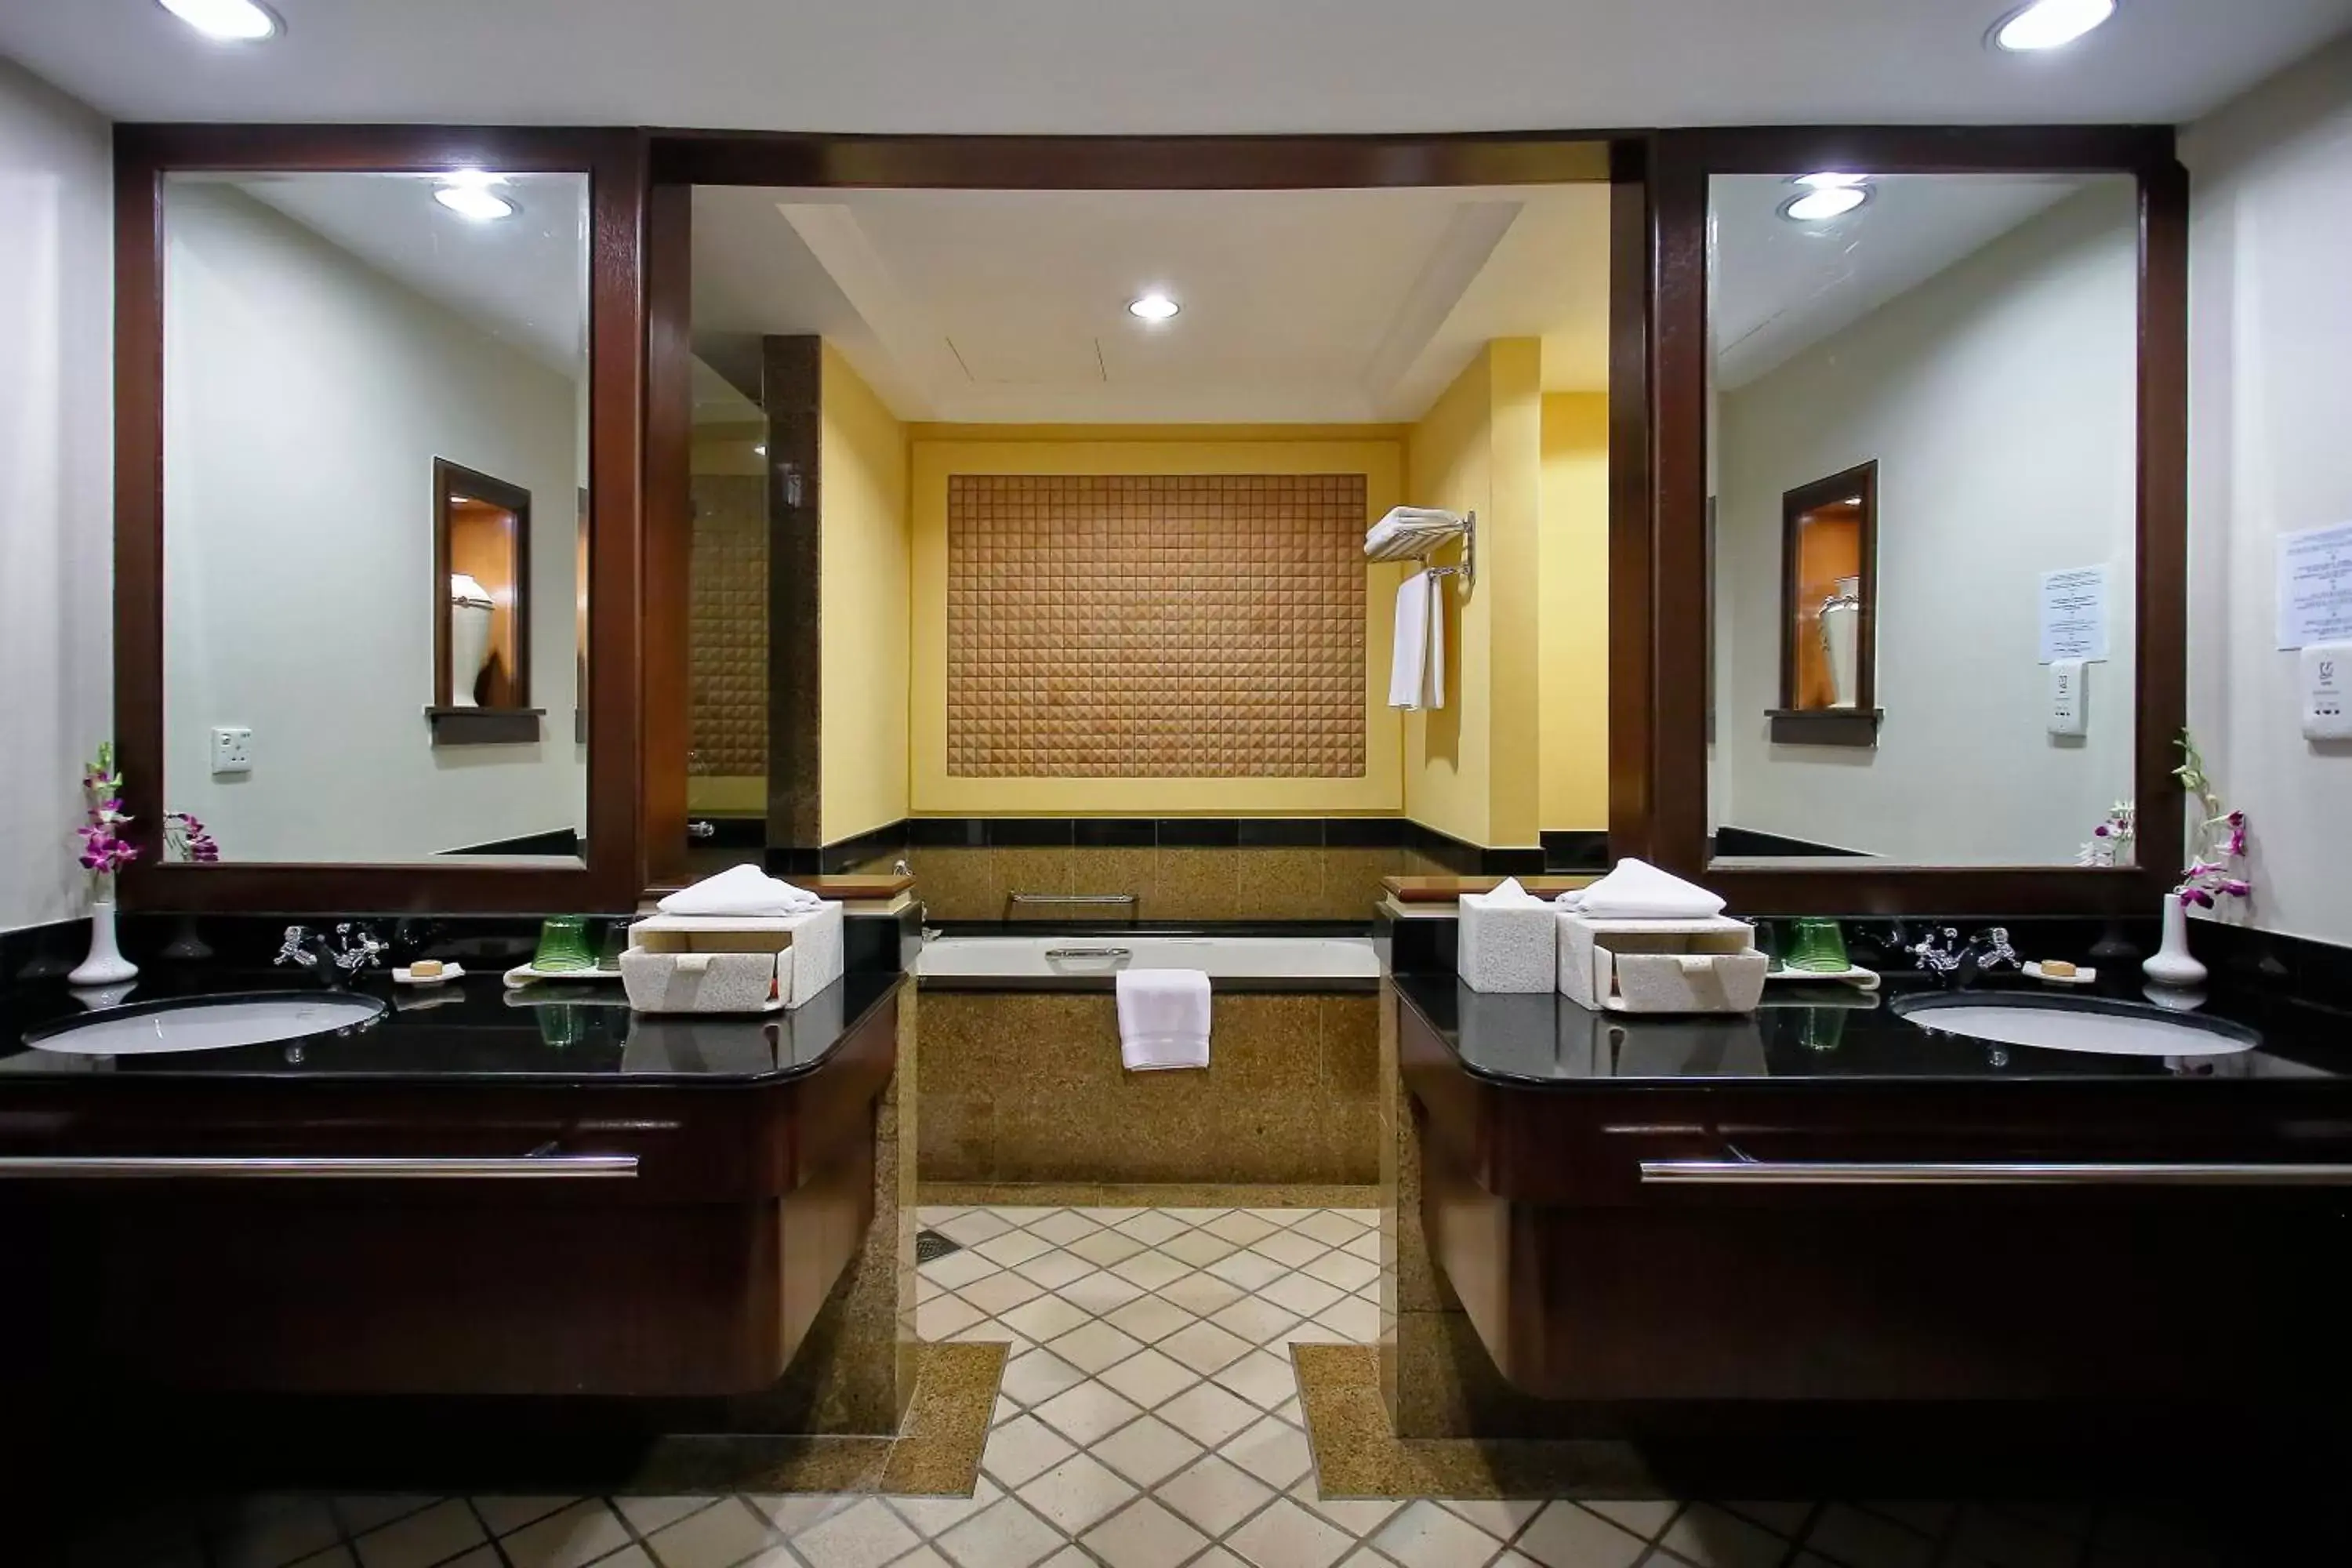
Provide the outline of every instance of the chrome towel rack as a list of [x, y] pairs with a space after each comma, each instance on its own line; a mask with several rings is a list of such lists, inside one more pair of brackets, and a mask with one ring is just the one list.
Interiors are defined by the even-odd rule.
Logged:
[[[1458, 515], [1442, 514], [1400, 521], [1389, 538], [1377, 546], [1367, 542], [1366, 553], [1370, 561], [1418, 560], [1432, 576], [1460, 576], [1466, 586], [1475, 587], [1476, 574], [1476, 515], [1475, 510]], [[1463, 549], [1458, 564], [1431, 567], [1427, 564], [1432, 555], [1444, 544], [1458, 540]], [[1383, 525], [1397, 519], [1394, 511], [1383, 520]]]

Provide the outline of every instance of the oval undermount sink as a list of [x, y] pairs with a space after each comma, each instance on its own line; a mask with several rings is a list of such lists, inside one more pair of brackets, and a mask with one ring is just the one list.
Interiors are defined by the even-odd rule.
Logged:
[[2244, 1052], [2262, 1044], [2257, 1032], [2227, 1021], [2138, 1004], [2090, 997], [2048, 997], [2028, 994], [1958, 993], [1906, 996], [1894, 1002], [1893, 1010], [1924, 1030], [1995, 1043], [2090, 1054], [2156, 1057], [2216, 1056]]
[[79, 1055], [120, 1056], [214, 1050], [275, 1042], [371, 1026], [389, 1013], [388, 1004], [371, 995], [322, 992], [309, 993], [261, 993], [137, 1003], [27, 1033], [25, 1044], [42, 1050]]

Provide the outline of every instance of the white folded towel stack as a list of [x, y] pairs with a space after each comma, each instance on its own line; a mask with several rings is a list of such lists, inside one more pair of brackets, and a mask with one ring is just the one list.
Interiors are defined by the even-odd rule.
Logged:
[[1212, 1018], [1212, 993], [1208, 975], [1197, 970], [1123, 970], [1116, 977], [1116, 1004], [1124, 1068], [1136, 1071], [1208, 1067]]
[[1595, 920], [1695, 921], [1719, 916], [1726, 906], [1723, 898], [1635, 858], [1621, 860], [1610, 873], [1581, 890], [1564, 893], [1557, 900], [1559, 907]]
[[1399, 586], [1395, 606], [1391, 677], [1388, 706], [1409, 711], [1441, 710], [1444, 705], [1445, 672], [1444, 656], [1444, 598], [1438, 586], [1443, 580], [1424, 572], [1408, 575]]
[[1393, 509], [1368, 531], [1365, 545], [1367, 554], [1377, 556], [1402, 534], [1418, 533], [1432, 528], [1457, 529], [1460, 521], [1454, 514], [1439, 509], [1400, 507]]
[[1557, 907], [1527, 892], [1516, 879], [1509, 879], [1486, 894], [1465, 894], [1460, 898], [1456, 971], [1474, 991], [1493, 994], [1549, 993], [1556, 984], [1558, 954]]
[[813, 912], [822, 908], [824, 901], [814, 894], [767, 875], [757, 866], [743, 863], [663, 898], [656, 906], [663, 913], [676, 915], [774, 918]]

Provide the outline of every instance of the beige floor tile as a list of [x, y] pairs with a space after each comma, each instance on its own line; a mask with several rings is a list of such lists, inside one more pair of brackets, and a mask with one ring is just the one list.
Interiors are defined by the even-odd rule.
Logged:
[[1544, 1506], [1542, 1502], [1532, 1500], [1439, 1500], [1444, 1507], [1489, 1534], [1505, 1541], [1512, 1539]]
[[1549, 1505], [1527, 1528], [1514, 1544], [1517, 1551], [1547, 1568], [1629, 1568], [1648, 1551], [1643, 1542], [1597, 1514], [1563, 1500]]
[[1285, 1489], [1309, 1473], [1313, 1460], [1306, 1436], [1298, 1428], [1268, 1416], [1218, 1447], [1219, 1455], [1273, 1489]]
[[1170, 1238], [1182, 1234], [1191, 1227], [1162, 1211], [1146, 1210], [1116, 1226], [1120, 1232], [1148, 1246], [1158, 1246]]
[[1017, 1266], [1015, 1271], [1046, 1289], [1058, 1291], [1086, 1279], [1096, 1271], [1092, 1265], [1064, 1251], [1057, 1249], [1042, 1254]]
[[919, 1228], [935, 1229], [941, 1225], [968, 1212], [968, 1207], [958, 1205], [927, 1205], [917, 1208], [917, 1219]]
[[1288, 1360], [1260, 1348], [1215, 1373], [1215, 1383], [1264, 1409], [1271, 1410], [1297, 1394], [1297, 1383]]
[[[747, 1494], [743, 1500], [761, 1513], [780, 1534], [789, 1538], [863, 1500], [858, 1495]], [[982, 1487], [989, 1486], [984, 1478], [980, 1481]]]
[[1066, 1543], [1059, 1533], [1014, 1498], [1007, 1497], [940, 1537], [935, 1544], [961, 1568], [1028, 1568], [1058, 1552]]
[[1240, 1250], [1237, 1245], [1204, 1230], [1191, 1230], [1160, 1244], [1157, 1250], [1195, 1268], [1203, 1268]]
[[1278, 1229], [1291, 1228], [1315, 1214], [1327, 1211], [1303, 1207], [1286, 1207], [1282, 1208], [1255, 1208], [1245, 1212]]
[[1790, 1540], [1800, 1539], [1815, 1504], [1809, 1501], [1771, 1500], [1727, 1501], [1720, 1506]]
[[1293, 1499], [1359, 1540], [1370, 1535], [1405, 1505], [1394, 1499], [1324, 1499], [1319, 1496], [1311, 1476], [1292, 1486], [1288, 1493]]
[[1022, 1502], [1070, 1535], [1079, 1534], [1139, 1495], [1138, 1486], [1087, 1454], [1081, 1452], [1018, 1489]]
[[1244, 1211], [1234, 1211], [1210, 1221], [1201, 1227], [1244, 1247], [1276, 1232], [1278, 1227], [1257, 1215]]
[[1195, 1559], [1189, 1568], [1251, 1568], [1244, 1561], [1222, 1547], [1212, 1547], [1209, 1552]]
[[1024, 1227], [1032, 1234], [1043, 1237], [1059, 1247], [1065, 1247], [1102, 1228], [1095, 1220], [1070, 1211], [1058, 1211]]
[[[428, 1494], [376, 1493], [336, 1496], [331, 1505], [346, 1533], [354, 1537], [405, 1515], [416, 1512], [441, 1500], [439, 1497]], [[243, 1500], [266, 1503], [267, 1500]]]
[[1167, 1338], [1158, 1347], [1161, 1352], [1203, 1375], [1213, 1373], [1241, 1358], [1252, 1349], [1249, 1342], [1209, 1322], [1201, 1321]]
[[[773, 1542], [766, 1521], [740, 1499], [729, 1498], [649, 1535], [646, 1543], [663, 1568], [731, 1568]], [[841, 1568], [876, 1568], [888, 1558], [874, 1555], [862, 1559], [840, 1557]], [[841, 1522], [856, 1511], [853, 1509], [816, 1527], [821, 1531]], [[869, 1505], [902, 1531], [906, 1528], [876, 1501]]]
[[1148, 1349], [1102, 1373], [1100, 1381], [1145, 1409], [1152, 1408], [1198, 1382], [1197, 1373], [1155, 1351]]
[[1299, 1321], [1298, 1315], [1255, 1295], [1241, 1300], [1211, 1315], [1209, 1321], [1256, 1346], [1277, 1341]]
[[1416, 1500], [1396, 1514], [1372, 1539], [1372, 1545], [1406, 1568], [1457, 1568], [1461, 1564], [1483, 1562], [1504, 1542], [1433, 1501]]
[[[1685, 1510], [1659, 1540], [1662, 1545], [1699, 1568], [1777, 1568], [1789, 1549], [1785, 1540], [1724, 1510], [1702, 1502]], [[2062, 1568], [2074, 1568], [2072, 1554]]]
[[1195, 1316], [1157, 1295], [1146, 1295], [1129, 1304], [1105, 1314], [1106, 1321], [1147, 1344], [1153, 1343], [1197, 1321]]
[[649, 1535], [669, 1524], [715, 1504], [719, 1499], [709, 1495], [648, 1495], [614, 1497], [610, 1504], [625, 1517], [640, 1535]]
[[621, 1548], [631, 1538], [624, 1523], [602, 1500], [589, 1500], [502, 1538], [499, 1547], [515, 1568], [581, 1568]]
[[358, 1537], [352, 1544], [362, 1568], [430, 1568], [488, 1539], [467, 1502], [453, 1499]]
[[1281, 1499], [1234, 1531], [1225, 1542], [1228, 1548], [1259, 1568], [1330, 1568], [1356, 1544], [1351, 1538], [1286, 1497]]
[[1226, 1209], [1214, 1207], [1171, 1207], [1158, 1211], [1189, 1226], [1202, 1226], [1230, 1212]]
[[1002, 1321], [1024, 1337], [1042, 1343], [1048, 1343], [1059, 1336], [1093, 1321], [1085, 1310], [1054, 1295], [1046, 1295], [1002, 1314]]
[[1112, 1516], [1082, 1537], [1079, 1542], [1108, 1568], [1173, 1568], [1201, 1552], [1209, 1542], [1197, 1530], [1148, 1497]]
[[1356, 1291], [1378, 1279], [1379, 1273], [1378, 1264], [1343, 1251], [1334, 1250], [1305, 1264], [1302, 1270], [1308, 1275], [1346, 1291]]
[[1275, 1232], [1252, 1245], [1250, 1250], [1273, 1259], [1289, 1268], [1297, 1268], [1320, 1257], [1329, 1249], [1327, 1245], [1294, 1231]]
[[1381, 1237], [1377, 1231], [1369, 1231], [1345, 1245], [1340, 1250], [1378, 1265], [1381, 1261]]
[[1031, 1260], [1053, 1249], [1051, 1244], [1024, 1231], [1013, 1230], [978, 1244], [970, 1250], [1002, 1267], [1010, 1267]]
[[1203, 1450], [1192, 1439], [1155, 1416], [1148, 1415], [1093, 1446], [1089, 1452], [1140, 1486], [1152, 1487], [1195, 1461]]
[[1286, 1269], [1272, 1260], [1249, 1251], [1241, 1251], [1209, 1266], [1206, 1271], [1244, 1290], [1255, 1290], [1286, 1276]]
[[1669, 1500], [1587, 1500], [1581, 1505], [1647, 1540], [1654, 1540], [1668, 1525], [1683, 1506], [1680, 1501]]
[[1274, 1490], [1222, 1458], [1209, 1454], [1156, 1489], [1157, 1498], [1212, 1537], [1221, 1536], [1271, 1500]]
[[1103, 1384], [1092, 1381], [1082, 1384], [1034, 1408], [1034, 1414], [1079, 1446], [1086, 1447], [1111, 1434], [1142, 1414], [1139, 1407]]
[[1096, 1271], [1059, 1289], [1056, 1293], [1061, 1299], [1093, 1315], [1101, 1315], [1137, 1300], [1146, 1294], [1142, 1288], [1107, 1271]]
[[1071, 1211], [1101, 1226], [1113, 1226], [1145, 1211], [1133, 1205], [1078, 1207]]
[[1112, 1267], [1111, 1271], [1119, 1277], [1148, 1290], [1160, 1291], [1185, 1277], [1191, 1270], [1188, 1266], [1160, 1252], [1151, 1251], [1138, 1254]]
[[992, 1317], [1001, 1317], [1012, 1310], [1033, 1300], [1045, 1292], [1045, 1288], [1016, 1272], [1004, 1269], [965, 1287], [956, 1293], [966, 1301]]
[[1034, 1347], [1030, 1342], [999, 1320], [983, 1318], [943, 1338], [943, 1342], [1006, 1343], [1008, 1360], [1024, 1353]]
[[578, 1501], [578, 1498], [567, 1497], [499, 1495], [477, 1497], [471, 1500], [475, 1508], [493, 1536], [502, 1536], [527, 1524], [546, 1517]]
[[956, 1289], [998, 1271], [998, 1265], [977, 1252], [966, 1249], [919, 1266], [919, 1277]]
[[1359, 1297], [1348, 1297], [1316, 1315], [1314, 1321], [1318, 1329], [1347, 1342], [1371, 1343], [1377, 1339], [1380, 1324], [1380, 1310], [1376, 1305]]
[[1210, 1273], [1202, 1272], [1191, 1275], [1161, 1289], [1160, 1294], [1197, 1315], [1209, 1316], [1244, 1299], [1247, 1293], [1244, 1289]]
[[1295, 1271], [1258, 1288], [1259, 1298], [1306, 1317], [1319, 1313], [1345, 1298], [1347, 1293], [1335, 1287]]
[[1145, 1250], [1146, 1244], [1115, 1230], [1100, 1230], [1064, 1249], [1098, 1268], [1108, 1268]]
[[1086, 1374], [1046, 1350], [1034, 1350], [1008, 1363], [1001, 1383], [1001, 1391], [1024, 1405], [1037, 1405], [1085, 1381]]
[[1090, 1374], [1098, 1374], [1144, 1348], [1131, 1337], [1101, 1321], [1092, 1321], [1052, 1342], [1047, 1347], [1067, 1363]]
[[1160, 1405], [1154, 1414], [1207, 1447], [1215, 1448], [1261, 1418], [1260, 1410], [1213, 1384], [1203, 1383]]
[[[954, 1568], [953, 1564], [932, 1546], [925, 1545], [891, 1563], [891, 1568]], [[744, 1568], [801, 1568], [797, 1560], [787, 1561], [780, 1552], [772, 1564], [757, 1561]]]
[[1038, 1205], [992, 1205], [988, 1211], [1010, 1225], [1024, 1227], [1030, 1226], [1063, 1211], [1053, 1206]]
[[1015, 1487], [1059, 1463], [1075, 1450], [1068, 1441], [1030, 1415], [1025, 1415], [992, 1430], [984, 1446], [982, 1465], [989, 1477], [1003, 1486]]
[[989, 1315], [954, 1294], [949, 1294], [919, 1305], [916, 1311], [916, 1331], [925, 1341], [942, 1342], [986, 1319]]
[[929, 1226], [967, 1248], [1004, 1235], [1013, 1228], [1009, 1222], [986, 1209], [975, 1209]]
[[1345, 1214], [1335, 1211], [1324, 1210], [1312, 1213], [1290, 1228], [1297, 1233], [1333, 1247], [1339, 1247], [1358, 1239], [1368, 1234], [1365, 1226]]
[[940, 1534], [986, 1509], [1004, 1494], [997, 1485], [983, 1475], [977, 1479], [973, 1495], [968, 1498], [948, 1497], [899, 1497], [887, 1500], [889, 1507], [919, 1534], [929, 1538]]

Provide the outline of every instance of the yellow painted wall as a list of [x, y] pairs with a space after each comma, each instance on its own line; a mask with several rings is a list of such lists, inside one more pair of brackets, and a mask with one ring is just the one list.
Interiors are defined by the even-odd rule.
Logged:
[[907, 428], [828, 342], [822, 352], [819, 463], [821, 550], [821, 837], [828, 844], [901, 819], [908, 810], [908, 669], [910, 578], [908, 521], [908, 443]]
[[1490, 342], [1412, 428], [1405, 442], [1408, 503], [1477, 513], [1477, 582], [1445, 579], [1447, 704], [1443, 710], [1404, 716], [1404, 809], [1413, 819], [1468, 843], [1528, 847], [1538, 843], [1539, 792], [1538, 593], [1541, 467], [1540, 343], [1532, 338]]
[[1542, 464], [1538, 584], [1540, 780], [1539, 826], [1548, 830], [1605, 829], [1608, 823], [1608, 592], [1607, 395], [1599, 393], [1548, 394], [1541, 400]]
[[947, 483], [951, 474], [1270, 474], [1361, 472], [1367, 478], [1368, 525], [1401, 500], [1402, 435], [1394, 426], [1083, 427], [918, 426], [912, 444], [913, 593], [911, 808], [916, 815], [1325, 815], [1397, 812], [1402, 806], [1399, 715], [1385, 706], [1397, 567], [1368, 566], [1366, 632], [1367, 773], [1361, 778], [951, 778], [946, 769], [947, 670]]

